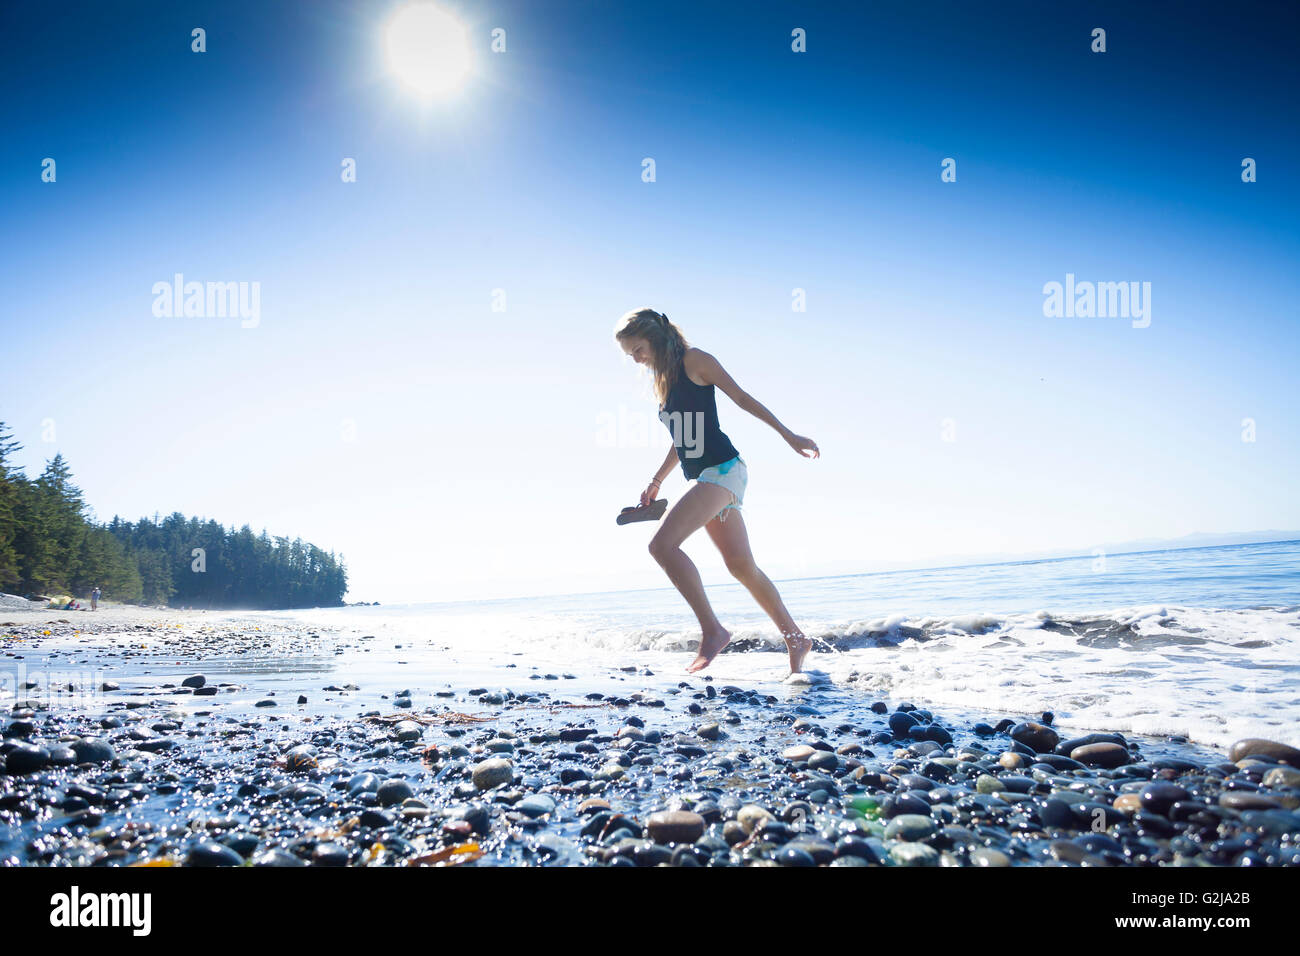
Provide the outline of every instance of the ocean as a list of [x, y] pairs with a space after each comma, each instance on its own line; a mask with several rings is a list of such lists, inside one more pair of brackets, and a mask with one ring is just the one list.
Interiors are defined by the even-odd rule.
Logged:
[[[1241, 737], [1261, 736], [1300, 747], [1300, 540], [826, 577], [775, 581], [796, 623], [818, 642], [804, 666], [819, 686], [833, 685], [865, 706], [877, 699], [1023, 719], [1049, 710], [1069, 729], [1184, 736], [1191, 742], [1226, 747]], [[673, 588], [491, 600], [259, 613], [339, 629], [365, 637], [331, 662], [331, 669], [373, 688], [431, 683], [462, 690], [474, 684], [528, 691], [540, 680], [554, 696], [608, 687], [610, 678], [646, 688], [711, 677], [715, 683], [763, 687], [769, 693], [794, 694], [778, 632], [740, 584], [706, 585], [707, 594], [733, 641], [704, 673], [687, 675], [700, 632], [685, 602]]]

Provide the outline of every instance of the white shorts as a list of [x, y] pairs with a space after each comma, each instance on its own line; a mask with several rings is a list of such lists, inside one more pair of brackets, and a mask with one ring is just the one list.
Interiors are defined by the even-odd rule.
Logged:
[[733, 501], [722, 508], [716, 517], [725, 522], [728, 509], [740, 509], [747, 484], [747, 467], [742, 458], [738, 455], [734, 458], [703, 470], [697, 478], [697, 482], [704, 482], [719, 485], [731, 492]]

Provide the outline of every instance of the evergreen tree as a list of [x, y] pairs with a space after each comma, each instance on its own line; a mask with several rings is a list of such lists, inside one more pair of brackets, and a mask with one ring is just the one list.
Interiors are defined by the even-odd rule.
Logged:
[[23, 475], [10, 464], [10, 459], [23, 446], [12, 438], [5, 423], [0, 420], [0, 589], [17, 588], [22, 580], [17, 547], [19, 532], [18, 517], [20, 486], [26, 481]]
[[36, 481], [28, 480], [9, 462], [20, 447], [0, 421], [0, 588], [18, 588], [24, 593], [70, 593], [83, 599], [98, 585], [108, 600], [216, 608], [281, 608], [340, 604], [348, 586], [342, 559], [298, 538], [271, 537], [264, 528], [256, 537], [248, 525], [227, 532], [221, 524], [174, 512], [164, 519], [156, 514], [133, 523], [115, 515], [109, 523], [99, 523], [88, 509], [62, 454], [56, 454]]

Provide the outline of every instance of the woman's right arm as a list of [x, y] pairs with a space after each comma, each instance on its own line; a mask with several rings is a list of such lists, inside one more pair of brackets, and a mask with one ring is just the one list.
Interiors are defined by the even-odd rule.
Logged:
[[678, 460], [675, 446], [670, 446], [664, 461], [654, 475], [654, 480], [642, 494], [640, 504], [644, 506], [658, 499], [661, 483], [670, 475]]

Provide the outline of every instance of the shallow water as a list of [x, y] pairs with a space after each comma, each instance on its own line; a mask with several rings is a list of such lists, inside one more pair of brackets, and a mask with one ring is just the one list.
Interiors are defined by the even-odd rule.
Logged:
[[[1244, 736], [1263, 736], [1300, 746], [1300, 542], [1284, 542], [1083, 558], [783, 581], [777, 585], [804, 632], [820, 640], [806, 667], [870, 701], [880, 699], [1015, 714], [1051, 710], [1075, 729], [1186, 735], [1191, 741], [1223, 747]], [[536, 672], [570, 673], [594, 689], [608, 676], [627, 677], [620, 667], [645, 668], [662, 680], [683, 680], [700, 632], [680, 595], [670, 589], [471, 602], [260, 613], [259, 617], [339, 629], [354, 638], [372, 635], [366, 646], [345, 647], [322, 673], [352, 673], [372, 687], [512, 686]], [[771, 694], [788, 672], [778, 633], [739, 584], [708, 586], [710, 599], [734, 641], [707, 671], [716, 681], [760, 687]]]

